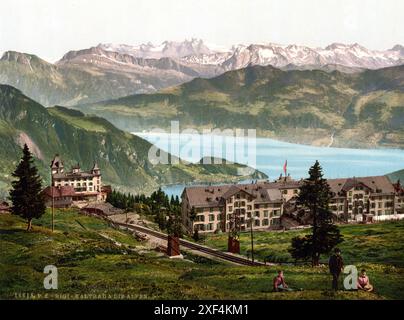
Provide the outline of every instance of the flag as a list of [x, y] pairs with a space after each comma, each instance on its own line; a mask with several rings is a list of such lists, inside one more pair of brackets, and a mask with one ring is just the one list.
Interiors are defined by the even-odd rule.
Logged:
[[286, 160], [283, 167], [283, 171], [284, 171], [286, 177], [287, 171], [287, 160]]

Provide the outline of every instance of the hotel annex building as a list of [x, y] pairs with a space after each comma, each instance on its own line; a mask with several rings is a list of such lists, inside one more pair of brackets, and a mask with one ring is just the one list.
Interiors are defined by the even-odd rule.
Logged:
[[[236, 224], [241, 231], [247, 230], [252, 222], [252, 229], [262, 230], [281, 227], [281, 218], [287, 208], [289, 212], [296, 210], [295, 200], [303, 180], [293, 180], [289, 176], [272, 182], [266, 181], [247, 184], [186, 187], [182, 194], [182, 215], [183, 223], [189, 233], [196, 231], [204, 233], [220, 230], [224, 232], [228, 231]], [[395, 185], [385, 176], [337, 179], [327, 179], [333, 196], [330, 205], [330, 209], [335, 217], [343, 221], [351, 222], [370, 221], [379, 221], [404, 218], [404, 192], [402, 188]]]

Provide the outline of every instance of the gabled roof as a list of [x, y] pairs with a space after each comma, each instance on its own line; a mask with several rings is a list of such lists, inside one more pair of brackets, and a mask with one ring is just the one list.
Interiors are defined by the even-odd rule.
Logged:
[[231, 185], [222, 185], [220, 186], [201, 186], [185, 187], [183, 194], [187, 197], [189, 202], [191, 206], [200, 207], [215, 207], [220, 205], [223, 193], [227, 192]]
[[266, 189], [267, 193], [271, 201], [282, 201], [282, 196], [280, 191], [278, 190], [280, 189]]
[[232, 185], [222, 196], [222, 198], [226, 200], [231, 197], [235, 194], [239, 192], [242, 192], [247, 194], [250, 196], [254, 197], [254, 196], [248, 189], [244, 189], [243, 186]]
[[345, 183], [342, 188], [343, 191], [348, 191], [355, 187], [359, 187], [360, 186], [365, 188], [371, 191], [373, 191], [373, 190], [370, 186], [366, 185], [363, 181], [359, 180], [356, 178], [350, 178], [346, 180]]
[[105, 193], [112, 193], [112, 186], [110, 185], [104, 185], [101, 187], [101, 191]]
[[256, 202], [262, 203], [275, 202], [279, 202], [283, 200], [279, 189], [273, 187], [273, 183], [261, 182], [260, 183], [244, 184], [231, 185], [209, 186], [187, 187], [184, 190], [184, 194], [188, 199], [190, 206], [199, 207], [215, 207], [224, 205], [225, 200], [239, 192], [243, 192], [254, 198]]
[[338, 179], [328, 179], [327, 181], [331, 189], [335, 194], [339, 194], [341, 191], [346, 192], [356, 186], [362, 186], [369, 189], [372, 194], [391, 194], [395, 192], [394, 186], [389, 179], [385, 176], [371, 176], [369, 177], [361, 177]]
[[59, 168], [63, 168], [63, 162], [61, 158], [58, 154], [57, 153], [51, 162], [50, 168], [51, 167], [53, 169]]
[[99, 170], [100, 170], [100, 169], [97, 162], [94, 162], [94, 164], [92, 168], [92, 171]]
[[331, 191], [337, 194], [339, 194], [342, 190], [345, 184], [347, 179], [346, 178], [342, 178], [340, 179], [328, 179], [327, 182], [330, 187]]

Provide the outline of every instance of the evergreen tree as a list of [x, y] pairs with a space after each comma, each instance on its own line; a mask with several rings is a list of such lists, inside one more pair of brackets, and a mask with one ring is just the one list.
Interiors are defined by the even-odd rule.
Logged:
[[181, 213], [178, 207], [172, 213], [169, 217], [168, 221], [167, 222], [167, 226], [166, 226], [168, 234], [177, 237], [182, 237], [182, 226]]
[[198, 229], [195, 228], [193, 235], [193, 239], [196, 243], [197, 242], [200, 240], [199, 233]]
[[[124, 193], [114, 190], [108, 195], [106, 201], [110, 203], [115, 207], [129, 211], [134, 210], [143, 215], [143, 213], [154, 216], [154, 221], [158, 224], [160, 229], [163, 230], [173, 227], [172, 222], [167, 221], [167, 217], [172, 215], [176, 216], [181, 212], [181, 208], [178, 196], [176, 198], [172, 197], [168, 197], [160, 187], [157, 191], [154, 191], [148, 198], [143, 194], [137, 195], [133, 195], [129, 193]], [[176, 234], [180, 234], [182, 230], [179, 232], [175, 231]], [[180, 219], [180, 218], [175, 220], [176, 224]], [[177, 226], [172, 230], [176, 230]]]
[[160, 211], [158, 212], [157, 212], [155, 217], [155, 221], [158, 225], [160, 230], [162, 230], [166, 229], [167, 225], [166, 214], [164, 211]]
[[11, 212], [22, 217], [27, 220], [28, 225], [27, 227], [27, 231], [32, 230], [32, 219], [41, 217], [45, 212], [46, 207], [44, 198], [40, 191], [42, 191], [41, 178], [38, 174], [38, 170], [33, 163], [34, 161], [27, 145], [25, 143], [23, 150], [23, 155], [20, 162], [12, 175], [12, 176], [17, 179], [12, 182], [12, 190], [10, 190], [10, 199], [12, 202]]
[[193, 206], [191, 209], [190, 214], [189, 216], [191, 221], [194, 222], [196, 218], [197, 214], [195, 207]]
[[329, 202], [331, 198], [331, 191], [326, 179], [323, 178], [322, 168], [317, 160], [309, 171], [309, 177], [300, 188], [300, 192], [297, 200], [297, 204], [301, 205], [309, 210], [310, 218], [312, 225], [312, 233], [304, 237], [296, 237], [292, 239], [292, 246], [289, 251], [294, 258], [305, 260], [311, 259], [313, 267], [319, 265], [320, 254], [327, 254], [338, 244], [343, 240], [338, 228], [333, 223], [332, 218], [332, 214], [329, 210]]

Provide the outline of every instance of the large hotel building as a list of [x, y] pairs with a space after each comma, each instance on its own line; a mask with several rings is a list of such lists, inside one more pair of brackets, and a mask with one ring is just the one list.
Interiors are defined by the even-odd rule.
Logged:
[[66, 171], [62, 160], [59, 155], [56, 155], [52, 161], [50, 166], [51, 172], [51, 185], [43, 190], [47, 206], [53, 205], [56, 207], [69, 207], [74, 204], [105, 201], [107, 194], [102, 184], [100, 167], [95, 162], [93, 166], [89, 171], [83, 171], [78, 164], [72, 167], [71, 171]]
[[[200, 232], [214, 232], [218, 230], [225, 232], [235, 226], [242, 231], [252, 226], [253, 229], [267, 229], [280, 227], [282, 222], [281, 218], [286, 210], [289, 214], [300, 209], [294, 204], [303, 180], [293, 180], [289, 176], [273, 182], [266, 181], [247, 184], [209, 186], [195, 187], [186, 187], [182, 194], [182, 216], [184, 225], [190, 234], [196, 230]], [[384, 176], [338, 179], [331, 179], [327, 180], [333, 196], [330, 205], [330, 209], [338, 220], [349, 222], [360, 221], [378, 221], [404, 218], [404, 190], [399, 186], [392, 184], [388, 178]]]

